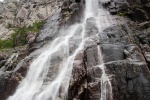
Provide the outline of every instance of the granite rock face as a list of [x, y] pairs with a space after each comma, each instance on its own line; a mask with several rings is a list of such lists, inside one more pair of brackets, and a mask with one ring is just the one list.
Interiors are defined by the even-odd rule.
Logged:
[[129, 17], [134, 21], [141, 22], [146, 21], [150, 19], [150, 3], [149, 3], [150, 1], [148, 0], [118, 0], [120, 1], [115, 0], [111, 0], [111, 1], [103, 5], [111, 12], [109, 13], [116, 14], [123, 16], [127, 16]]
[[[134, 43], [135, 39], [129, 34], [134, 34], [133, 32], [129, 33], [125, 30], [127, 30], [126, 25], [119, 25], [121, 26], [116, 26], [108, 28], [103, 31], [103, 34], [99, 34], [104, 36], [99, 38], [100, 39], [100, 43], [95, 43], [95, 45], [93, 45], [85, 49], [84, 53], [80, 54], [81, 58], [74, 62], [74, 68], [72, 74], [72, 79], [70, 85], [70, 90], [69, 92], [71, 96], [70, 96], [69, 100], [77, 99], [82, 100], [86, 99], [87, 100], [99, 100], [100, 98], [100, 85], [101, 69], [97, 67], [94, 67], [99, 63], [98, 54], [98, 47], [101, 47], [101, 49], [108, 74], [111, 75], [111, 80], [113, 91], [113, 99], [116, 100], [149, 100], [150, 96], [150, 80], [149, 61], [149, 46], [150, 45], [146, 44], [139, 46], [135, 44]], [[107, 99], [110, 100], [112, 99]]]
[[[69, 96], [69, 100], [79, 99], [80, 100], [100, 100], [100, 91], [101, 93], [100, 83], [99, 79], [100, 79], [102, 73], [100, 68], [95, 67], [98, 63], [98, 47], [100, 47], [103, 55], [103, 59], [107, 70], [107, 74], [112, 75], [111, 80], [113, 91], [113, 100], [150, 100], [150, 81], [149, 56], [150, 52], [149, 47], [150, 46], [149, 39], [149, 15], [148, 11], [144, 9], [150, 3], [147, 0], [143, 1], [138, 0], [134, 1], [130, 0], [127, 1], [123, 0], [118, 1], [112, 0], [109, 2], [102, 5], [107, 9], [111, 12], [109, 13], [115, 14], [126, 11], [130, 8], [132, 12], [128, 16], [132, 21], [127, 21], [127, 23], [122, 24], [114, 26], [107, 28], [101, 33], [99, 33], [99, 41], [92, 43], [86, 47], [83, 54], [80, 54], [82, 58], [78, 61], [81, 63], [74, 63], [74, 68], [72, 74], [72, 79], [70, 85]], [[91, 18], [90, 21], [87, 21], [88, 25], [87, 27], [91, 27], [91, 31], [89, 33], [95, 34], [97, 31], [96, 27], [94, 27], [94, 19]], [[131, 9], [132, 6], [137, 4], [140, 5], [140, 8], [136, 7]], [[138, 8], [142, 13], [135, 12]], [[138, 13], [138, 17], [132, 13]], [[138, 21], [138, 24], [134, 22], [133, 21]], [[107, 100], [112, 100], [108, 98], [107, 98]], [[87, 35], [90, 36], [90, 34]], [[78, 75], [79, 72], [79, 77]]]
[[[112, 46], [115, 44], [112, 42], [108, 44], [102, 44], [104, 45], [108, 45], [107, 49], [102, 46], [102, 48], [104, 55], [104, 59], [106, 63], [106, 67], [108, 68], [108, 73], [114, 75], [113, 79], [112, 80], [113, 89], [114, 97], [115, 100], [147, 100], [150, 98], [149, 96], [150, 86], [149, 88], [150, 78], [150, 73], [148, 65], [149, 65], [146, 61], [145, 56], [143, 53], [142, 48], [134, 43], [134, 37], [131, 37], [127, 34], [135, 34], [131, 32], [132, 33], [125, 33], [124, 35], [131, 39], [132, 39], [132, 41], [128, 41], [123, 43], [121, 40], [116, 42], [120, 43], [122, 44], [117, 44], [117, 47], [113, 47], [116, 50], [111, 50]], [[105, 53], [108, 50], [114, 51], [114, 52], [109, 54]], [[123, 31], [126, 30], [123, 26], [120, 31]], [[114, 32], [114, 34], [115, 36], [120, 33]], [[107, 58], [108, 55], [110, 55], [111, 56]], [[111, 33], [113, 34], [112, 30]], [[107, 32], [109, 30], [108, 28]], [[114, 56], [112, 55], [113, 53], [114, 55]], [[117, 60], [115, 59], [118, 58]], [[119, 27], [118, 25], [117, 27]], [[122, 33], [124, 32], [120, 32]], [[115, 28], [114, 29], [115, 31]], [[110, 59], [111, 58], [113, 59]], [[111, 60], [108, 60], [109, 59]]]
[[[68, 100], [99, 100], [101, 91], [100, 83], [100, 79], [102, 74], [102, 70], [97, 66], [100, 62], [99, 61], [100, 50], [101, 50], [106, 68], [106, 72], [111, 78], [112, 87], [113, 91], [113, 100], [150, 100], [150, 33], [149, 20], [150, 16], [149, 9], [149, 0], [112, 0], [109, 2], [102, 5], [111, 13], [116, 14], [126, 12], [130, 9], [130, 12], [126, 14], [132, 19], [122, 24], [116, 25], [106, 28], [103, 32], [99, 33], [98, 28], [95, 23], [95, 19], [91, 18], [87, 19], [86, 24], [86, 35], [87, 37], [91, 36], [93, 41], [87, 41], [84, 50], [82, 50], [76, 55], [73, 67], [70, 83], [68, 95]], [[34, 21], [46, 19], [46, 22], [42, 28], [39, 33], [29, 33], [27, 36], [28, 43], [27, 47], [18, 48], [11, 52], [9, 51], [5, 54], [4, 50], [0, 56], [0, 99], [2, 100], [6, 100], [7, 97], [13, 94], [20, 81], [25, 77], [28, 67], [34, 58], [35, 58], [43, 51], [39, 49], [44, 46], [48, 42], [52, 41], [58, 34], [61, 29], [65, 29], [69, 26], [76, 22], [80, 22], [82, 14], [84, 7], [84, 0], [56, 0], [52, 1], [48, 0], [40, 1], [42, 0], [21, 0], [16, 9], [16, 20], [15, 25], [27, 25]], [[72, 48], [71, 53], [78, 44], [78, 42], [70, 44], [72, 45], [69, 47]], [[14, 59], [13, 62], [8, 62], [9, 58]], [[77, 32], [80, 33], [82, 29], [80, 27]], [[11, 56], [13, 53], [18, 54], [18, 55]], [[0, 9], [1, 13], [5, 11]], [[57, 65], [57, 61], [53, 63]], [[136, 13], [138, 16], [133, 15]], [[109, 97], [107, 100], [111, 100]], [[81, 39], [76, 39], [78, 41]], [[139, 8], [136, 4], [138, 4]]]
[[60, 5], [61, 7], [63, 1], [59, 0], [58, 1], [52, 0], [51, 1], [47, 0], [43, 1], [37, 0], [20, 0], [19, 2], [16, 0], [8, 1], [4, 0], [4, 2], [0, 2], [0, 5], [2, 5], [0, 9], [0, 25], [1, 33], [0, 35], [1, 39], [5, 39], [3, 40], [10, 38], [12, 33], [15, 31], [9, 27], [13, 26], [18, 27], [22, 27], [31, 25], [35, 22], [39, 22], [40, 21], [45, 20], [49, 17], [53, 15], [57, 10], [58, 9], [60, 9]]

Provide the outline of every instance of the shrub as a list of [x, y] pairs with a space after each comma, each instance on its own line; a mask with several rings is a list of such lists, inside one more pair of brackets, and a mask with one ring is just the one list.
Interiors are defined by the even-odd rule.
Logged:
[[0, 38], [0, 47], [1, 49], [8, 48], [12, 48], [14, 46], [13, 41], [12, 39], [2, 40]]

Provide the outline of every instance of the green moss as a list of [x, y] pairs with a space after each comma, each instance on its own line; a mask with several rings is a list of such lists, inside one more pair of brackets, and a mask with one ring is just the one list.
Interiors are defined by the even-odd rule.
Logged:
[[37, 22], [33, 23], [33, 25], [28, 27], [27, 29], [33, 32], [38, 32], [41, 27], [43, 26], [44, 22], [45, 21], [39, 21], [41, 22]]
[[121, 12], [116, 15], [120, 16], [126, 16], [130, 13], [127, 11], [123, 11], [125, 12]]
[[8, 24], [8, 28], [13, 28], [14, 32], [15, 31], [11, 36], [11, 38], [6, 40], [1, 40], [0, 38], [0, 49], [8, 48], [12, 48], [18, 46], [22, 46], [26, 44], [27, 44], [27, 40], [26, 39], [27, 33], [32, 32], [38, 32], [40, 30], [44, 23], [44, 21], [39, 21], [41, 22], [36, 22], [32, 24], [32, 26], [25, 27], [21, 27], [21, 28], [13, 26], [12, 24]]

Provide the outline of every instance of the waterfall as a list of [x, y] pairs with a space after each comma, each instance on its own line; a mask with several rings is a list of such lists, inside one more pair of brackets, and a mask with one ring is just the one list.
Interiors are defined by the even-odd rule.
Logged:
[[[62, 100], [66, 99], [67, 93], [69, 87], [69, 83], [71, 76], [73, 64], [75, 57], [78, 53], [80, 51], [84, 49], [84, 46], [87, 40], [88, 40], [93, 36], [87, 36], [86, 31], [86, 22], [89, 18], [93, 17], [96, 21], [96, 24], [98, 28], [99, 33], [95, 35], [97, 36], [104, 29], [112, 25], [111, 17], [107, 11], [103, 9], [102, 5], [101, 4], [109, 1], [107, 0], [100, 0], [102, 1], [96, 0], [86, 0], [86, 7], [83, 20], [81, 23], [78, 23], [71, 26], [66, 30], [61, 32], [61, 33], [65, 32], [65, 35], [61, 35], [59, 36], [51, 42], [49, 48], [42, 53], [35, 59], [34, 60], [30, 66], [26, 76], [22, 81], [14, 94], [7, 99], [10, 100]], [[99, 58], [100, 62], [97, 66], [102, 70], [101, 83], [101, 100], [111, 100], [112, 96], [111, 92], [112, 92], [111, 84], [110, 81], [109, 77], [106, 73], [105, 68], [105, 66], [102, 60], [102, 56], [101, 51], [102, 50], [98, 49], [99, 53]], [[70, 52], [70, 41], [73, 41], [73, 42], [78, 44], [72, 52]], [[81, 27], [81, 31], [79, 33], [78, 31]], [[77, 42], [74, 40], [77, 40], [78, 38]]]

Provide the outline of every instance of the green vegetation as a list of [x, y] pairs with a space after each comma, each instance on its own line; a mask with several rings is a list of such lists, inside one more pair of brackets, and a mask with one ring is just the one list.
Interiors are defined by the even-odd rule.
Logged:
[[121, 12], [116, 15], [120, 16], [126, 16], [130, 13], [127, 11], [123, 11], [125, 12]]
[[27, 33], [32, 32], [38, 32], [43, 25], [44, 23], [44, 21], [39, 21], [41, 22], [36, 22], [31, 25], [33, 26], [23, 27], [19, 28], [12, 25], [13, 24], [8, 24], [8, 28], [12, 28], [15, 32], [11, 35], [11, 38], [6, 40], [1, 40], [0, 38], [0, 49], [8, 48], [12, 48], [18, 46], [22, 46], [26, 44], [27, 44], [27, 40], [26, 39]]
[[10, 39], [6, 40], [1, 40], [0, 38], [0, 47], [1, 49], [8, 48], [12, 48], [13, 46], [13, 42], [12, 41], [14, 40]]
[[1, 19], [4, 17], [0, 16], [0, 20]]

